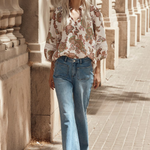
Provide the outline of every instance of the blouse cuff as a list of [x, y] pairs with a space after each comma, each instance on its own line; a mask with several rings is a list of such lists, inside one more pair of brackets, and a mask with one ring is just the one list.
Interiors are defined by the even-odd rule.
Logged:
[[52, 62], [52, 58], [54, 51], [48, 50], [49, 49], [44, 49], [44, 51], [45, 57], [47, 61]]

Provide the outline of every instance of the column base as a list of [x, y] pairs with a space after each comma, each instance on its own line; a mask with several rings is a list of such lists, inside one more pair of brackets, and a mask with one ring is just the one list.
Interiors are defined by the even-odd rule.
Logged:
[[119, 28], [117, 27], [115, 28], [106, 28], [106, 38], [108, 45], [108, 55], [106, 59], [106, 68], [109, 69], [115, 69], [118, 64], [118, 59], [119, 55], [118, 57], [119, 42]]
[[[50, 90], [48, 82], [49, 76], [50, 67], [50, 63], [36, 63], [31, 66], [31, 90], [32, 90], [31, 97], [31, 109], [32, 107], [31, 114], [31, 128], [32, 138], [35, 139], [39, 140], [48, 141], [48, 142], [53, 141], [54, 138], [61, 128], [60, 127], [59, 110], [57, 98], [55, 92], [55, 91]], [[43, 98], [44, 96], [44, 100]]]
[[145, 35], [146, 33], [146, 9], [141, 9], [141, 35]]
[[100, 61], [100, 70], [101, 82], [101, 86], [102, 86], [106, 79], [106, 59], [104, 59]]
[[146, 24], [147, 22], [146, 27], [146, 32], [150, 31], [149, 30], [149, 10], [150, 12], [149, 7], [147, 7], [146, 10], [147, 16], [146, 14], [147, 18]]
[[119, 21], [119, 56], [123, 58], [127, 58], [129, 56], [130, 52], [130, 20], [126, 20], [128, 21]]
[[135, 15], [131, 15], [129, 16], [130, 18], [130, 46], [134, 46], [137, 45], [137, 16]]
[[150, 5], [149, 7], [149, 29], [150, 27]]
[[137, 15], [137, 42], [140, 42], [141, 40], [141, 13], [139, 12], [134, 13]]
[[28, 48], [30, 52], [30, 61], [33, 62], [37, 62], [39, 63], [44, 62], [42, 63], [46, 62], [47, 62], [45, 58], [44, 53], [45, 42], [41, 43], [28, 43]]

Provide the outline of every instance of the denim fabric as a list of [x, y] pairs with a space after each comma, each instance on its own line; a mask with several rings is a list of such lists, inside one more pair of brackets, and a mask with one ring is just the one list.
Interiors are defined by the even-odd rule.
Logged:
[[93, 82], [93, 73], [92, 60], [88, 57], [80, 59], [72, 59], [66, 56], [61, 56], [56, 60], [55, 65], [53, 77], [57, 96], [59, 105], [61, 121], [61, 126], [62, 138], [63, 150], [88, 150], [89, 148], [88, 132], [87, 117], [86, 113], [90, 95], [91, 89]]

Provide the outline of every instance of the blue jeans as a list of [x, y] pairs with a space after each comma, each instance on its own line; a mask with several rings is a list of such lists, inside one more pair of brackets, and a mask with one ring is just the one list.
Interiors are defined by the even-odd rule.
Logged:
[[62, 140], [63, 150], [88, 150], [89, 148], [88, 131], [87, 116], [86, 114], [87, 108], [89, 101], [91, 89], [93, 82], [93, 73], [92, 60], [88, 57], [80, 59], [72, 59], [63, 55], [56, 60], [55, 65], [53, 77], [57, 96], [59, 105], [61, 121], [61, 126]]

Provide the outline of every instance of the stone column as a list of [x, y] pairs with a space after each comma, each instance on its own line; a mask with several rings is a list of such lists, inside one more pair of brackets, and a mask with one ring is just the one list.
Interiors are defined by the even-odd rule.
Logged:
[[149, 27], [149, 8], [147, 0], [144, 0], [144, 3], [146, 11], [146, 18], [147, 16], [146, 21], [146, 30], [148, 33]]
[[144, 4], [144, 0], [139, 0], [141, 7], [141, 9], [145, 8]]
[[149, 13], [149, 29], [150, 27], [150, 0], [148, 0]]
[[137, 42], [140, 42], [141, 40], [141, 9], [138, 8], [138, 0], [133, 0], [133, 4], [134, 10], [135, 15], [137, 15]]
[[101, 10], [104, 18], [104, 22], [106, 27], [110, 27], [111, 25], [111, 21], [110, 20], [112, 13], [112, 0], [102, 0], [103, 4], [102, 2], [102, 9]]
[[1, 22], [2, 14], [2, 10], [0, 10], [0, 30], [1, 28]]
[[144, 0], [139, 0], [141, 8], [141, 19], [142, 17], [141, 22], [142, 20], [141, 25], [141, 34], [144, 35], [146, 34], [146, 24], [147, 20], [146, 22], [147, 18], [147, 15], [146, 10], [144, 4]]
[[50, 90], [48, 82], [51, 63], [46, 61], [45, 59], [44, 52], [44, 48], [49, 26], [50, 18], [50, 11], [52, 17], [53, 10], [52, 12], [52, 7], [49, 2], [49, 0], [32, 0], [34, 1], [28, 0], [19, 0], [21, 8], [23, 8], [24, 12], [23, 16], [23, 20], [20, 31], [24, 36], [28, 44], [29, 55], [29, 59], [31, 66], [31, 108], [31, 128], [32, 138], [45, 141], [53, 141], [53, 140], [56, 135], [60, 130], [59, 110], [56, 96], [54, 90]]
[[[108, 46], [108, 57], [106, 59], [106, 67], [109, 69], [115, 69], [118, 64], [118, 56], [119, 40], [119, 31], [117, 18], [116, 13], [114, 9], [112, 9], [112, 0], [103, 0], [101, 12], [102, 12], [104, 19], [104, 23], [106, 31], [106, 38]], [[112, 47], [113, 44], [113, 49]]]
[[[111, 24], [114, 28], [115, 27], [117, 26], [118, 28], [118, 21], [117, 16], [115, 8], [116, 2], [115, 0], [112, 0], [112, 10], [111, 19], [112, 17], [111, 22]], [[119, 45], [119, 44], [118, 43], [118, 45]]]
[[96, 0], [96, 5], [101, 11], [102, 7], [102, 0]]
[[[100, 71], [101, 81], [101, 87], [105, 81], [106, 77], [105, 79], [106, 75], [106, 59], [104, 59], [100, 61], [100, 67], [101, 73]], [[103, 4], [102, 0], [97, 0], [96, 3], [97, 5], [96, 6], [98, 7], [101, 12], [102, 12], [102, 2]], [[106, 27], [105, 30], [106, 32]], [[103, 13], [102, 14], [103, 16]], [[104, 20], [104, 17], [103, 18]]]
[[133, 4], [133, 0], [128, 0], [128, 7], [129, 11], [130, 23], [130, 46], [134, 46], [137, 45], [137, 17], [134, 12]]
[[119, 41], [120, 39], [119, 44], [119, 56], [123, 58], [125, 58], [129, 56], [130, 50], [130, 22], [129, 18], [128, 5], [128, 1], [126, 0], [116, 0], [116, 4], [115, 7], [118, 19], [119, 25]]

